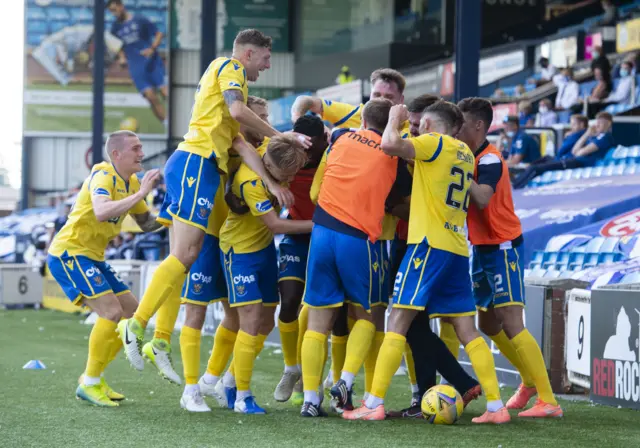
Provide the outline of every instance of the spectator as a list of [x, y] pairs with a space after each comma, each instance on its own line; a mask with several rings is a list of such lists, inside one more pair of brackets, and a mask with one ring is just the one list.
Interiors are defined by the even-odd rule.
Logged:
[[164, 178], [160, 177], [158, 184], [152, 192], [153, 197], [152, 198], [152, 207], [158, 211], [161, 207], [163, 202], [166, 194], [166, 185], [164, 182]]
[[550, 127], [557, 123], [558, 119], [557, 113], [552, 109], [552, 103], [550, 99], [546, 98], [541, 100], [538, 107], [538, 113], [536, 118], [535, 127]]
[[[593, 103], [599, 103], [611, 93], [613, 86], [609, 72], [604, 71], [600, 67], [596, 66], [594, 69], [594, 76], [597, 82], [596, 86], [592, 90], [589, 97], [587, 99], [587, 116], [593, 116], [595, 113], [591, 111], [594, 109], [591, 105]], [[584, 108], [584, 101], [582, 100], [579, 104], [574, 105], [571, 110], [575, 113], [582, 113]]]
[[343, 66], [340, 73], [336, 79], [336, 84], [345, 84], [353, 81], [354, 79], [353, 75], [351, 74], [350, 69], [347, 65]]
[[609, 105], [614, 104], [630, 104], [634, 94], [634, 78], [632, 75], [633, 66], [631, 62], [626, 61], [622, 63], [620, 71], [620, 79], [617, 87], [614, 91], [601, 101], [597, 102], [593, 102], [589, 104], [589, 110], [590, 114], [593, 114], [604, 109]]
[[499, 89], [496, 89], [493, 95], [494, 98], [502, 98], [506, 96], [504, 91], [502, 89], [498, 88]]
[[505, 120], [505, 133], [510, 143], [509, 155], [507, 159], [507, 164], [511, 167], [518, 165], [520, 163], [532, 163], [540, 158], [540, 149], [539, 144], [520, 127], [518, 117], [514, 116], [508, 116]]
[[601, 46], [597, 46], [593, 48], [592, 54], [591, 69], [595, 76], [595, 69], [599, 67], [602, 71], [607, 73], [607, 77], [610, 78], [611, 72], [611, 65], [609, 60], [603, 51]]
[[618, 18], [618, 11], [616, 6], [614, 5], [612, 0], [601, 0], [601, 5], [604, 11], [603, 17], [598, 23], [598, 25], [603, 26], [610, 26], [615, 25]]
[[573, 70], [570, 68], [564, 68], [562, 71], [562, 75], [559, 79], [558, 91], [555, 103], [556, 110], [570, 110], [572, 106], [579, 103], [579, 85], [573, 78]]
[[517, 85], [515, 89], [515, 96], [518, 98], [523, 96], [526, 94], [526, 90], [524, 86], [522, 85]]
[[528, 101], [520, 101], [518, 105], [519, 115], [519, 123], [520, 127], [533, 127], [535, 123], [535, 115], [533, 112], [532, 104]]
[[541, 57], [538, 62], [541, 68], [541, 75], [540, 79], [537, 84], [544, 84], [552, 81], [554, 76], [556, 75], [558, 71], [556, 67], [550, 64], [549, 60], [545, 57]]
[[620, 78], [620, 72], [622, 65], [626, 62], [630, 62], [634, 68], [632, 69], [631, 73], [634, 77], [637, 73], [637, 68], [640, 63], [640, 51], [635, 51], [637, 52], [630, 53], [618, 64], [614, 68], [612, 74], [614, 78]]
[[548, 171], [560, 170], [592, 166], [606, 155], [607, 151], [615, 145], [611, 134], [612, 116], [602, 111], [596, 118], [596, 126], [586, 131], [588, 123], [586, 117], [574, 114], [571, 118], [571, 131], [565, 138], [554, 160], [546, 157], [531, 165], [513, 181], [513, 187], [517, 189], [525, 187], [529, 182], [537, 176]]

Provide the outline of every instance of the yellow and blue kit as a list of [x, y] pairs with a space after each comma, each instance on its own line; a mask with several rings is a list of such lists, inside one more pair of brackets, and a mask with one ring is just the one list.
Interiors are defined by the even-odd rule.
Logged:
[[[137, 193], [141, 186], [135, 174], [128, 179], [123, 179], [117, 172], [112, 164], [104, 162], [94, 166], [89, 177], [85, 181], [82, 186], [67, 222], [55, 237], [49, 249], [47, 263], [51, 273], [71, 301], [76, 303], [83, 298], [93, 299], [111, 292], [120, 295], [129, 291], [129, 287], [121, 281], [117, 274], [104, 260], [104, 253], [109, 242], [120, 233], [126, 214], [103, 222], [98, 221], [93, 210], [92, 196], [107, 196], [114, 201], [118, 201]], [[142, 199], [128, 213], [134, 215], [148, 213], [148, 207]]]

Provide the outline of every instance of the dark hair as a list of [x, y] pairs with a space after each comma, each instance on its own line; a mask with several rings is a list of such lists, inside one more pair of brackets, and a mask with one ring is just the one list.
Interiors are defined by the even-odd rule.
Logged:
[[303, 115], [295, 122], [293, 127], [293, 131], [310, 137], [316, 137], [323, 136], [325, 131], [324, 124], [322, 120], [318, 116], [312, 115]]
[[234, 45], [253, 45], [259, 47], [271, 49], [272, 45], [272, 38], [266, 35], [260, 31], [256, 29], [247, 29], [239, 32], [234, 41]]
[[410, 102], [407, 107], [410, 113], [421, 113], [427, 108], [433, 104], [442, 99], [436, 95], [428, 94], [424, 94], [417, 97]]
[[119, 5], [123, 5], [123, 4], [122, 0], [107, 0], [105, 7], [105, 8], [109, 8], [112, 4]]
[[585, 128], [588, 127], [588, 120], [586, 116], [579, 114], [575, 114], [571, 115], [570, 119], [574, 119], [581, 123]]
[[424, 112], [435, 115], [451, 130], [458, 128], [459, 130], [465, 120], [459, 108], [455, 104], [443, 100], [439, 100], [427, 108]]
[[510, 115], [506, 117], [505, 116], [504, 123], [511, 123], [516, 125], [519, 127], [520, 125], [520, 121], [518, 117], [513, 115]]
[[462, 100], [457, 104], [462, 113], [468, 113], [476, 120], [483, 121], [487, 133], [493, 120], [493, 110], [492, 103], [487, 99], [476, 97], [470, 97]]
[[370, 82], [372, 86], [378, 81], [381, 81], [389, 83], [395, 83], [401, 94], [404, 91], [406, 83], [404, 76], [399, 72], [393, 69], [389, 68], [381, 68], [383, 69], [378, 69], [373, 72], [370, 77]]
[[368, 127], [379, 131], [383, 131], [387, 124], [390, 110], [393, 104], [390, 100], [382, 98], [376, 98], [378, 99], [373, 99], [367, 102], [362, 112], [362, 119], [367, 122]]

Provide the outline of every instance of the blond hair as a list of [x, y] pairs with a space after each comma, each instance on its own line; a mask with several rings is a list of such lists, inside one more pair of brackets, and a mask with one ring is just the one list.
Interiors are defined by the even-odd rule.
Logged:
[[137, 134], [135, 132], [127, 130], [120, 130], [114, 132], [110, 134], [106, 141], [104, 149], [109, 159], [113, 158], [112, 157], [113, 151], [121, 148], [126, 137], [137, 137]]
[[249, 95], [247, 99], [247, 107], [251, 108], [252, 106], [267, 107], [268, 105], [267, 101], [264, 99], [256, 96], [250, 95]]
[[308, 161], [308, 156], [306, 152], [299, 144], [294, 135], [282, 135], [271, 138], [267, 147], [267, 151], [272, 161], [279, 169], [286, 170], [293, 170], [297, 171], [303, 167]]

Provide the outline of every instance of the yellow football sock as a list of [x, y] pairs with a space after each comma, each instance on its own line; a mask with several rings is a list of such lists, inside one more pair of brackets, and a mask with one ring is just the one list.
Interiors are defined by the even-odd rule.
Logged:
[[500, 395], [498, 382], [496, 374], [493, 356], [488, 346], [483, 338], [480, 336], [470, 342], [465, 346], [465, 350], [471, 362], [474, 371], [481, 385], [488, 402], [498, 400], [500, 400]]
[[441, 321], [440, 332], [440, 337], [454, 357], [458, 358], [460, 345], [460, 342], [458, 338], [453, 325], [449, 323]]
[[171, 342], [171, 336], [173, 332], [180, 308], [182, 287], [178, 288], [174, 288], [169, 295], [164, 303], [160, 307], [157, 313], [155, 325], [154, 338], [162, 339], [167, 342]]
[[374, 396], [382, 399], [385, 397], [393, 376], [400, 365], [402, 358], [406, 342], [406, 338], [399, 334], [391, 332], [387, 332], [379, 352], [376, 364], [375, 371], [370, 393]]
[[555, 406], [557, 403], [552, 390], [544, 361], [542, 353], [537, 343], [534, 338], [528, 330], [525, 329], [514, 337], [512, 341], [526, 369], [531, 375], [535, 384], [539, 398], [544, 402]]
[[534, 387], [534, 382], [518, 352], [513, 342], [509, 339], [503, 329], [499, 333], [490, 337], [496, 346], [500, 351], [518, 371], [521, 376], [523, 384], [527, 387]]
[[256, 340], [255, 353], [256, 357], [260, 354], [264, 347], [265, 341], [268, 335], [263, 334], [259, 334], [256, 336]]
[[285, 366], [292, 367], [297, 365], [297, 349], [299, 326], [297, 319], [292, 322], [286, 323], [279, 320], [278, 325], [280, 336], [284, 361]]
[[103, 370], [115, 359], [118, 353], [119, 353], [123, 346], [121, 338], [115, 332], [113, 339], [109, 342], [110, 348], [109, 355], [106, 363]]
[[197, 384], [199, 375], [200, 359], [201, 331], [184, 325], [181, 330], [180, 339], [180, 345], [184, 375], [185, 381], [187, 385], [193, 385]]
[[297, 364], [301, 365], [302, 363], [301, 351], [305, 333], [307, 329], [308, 323], [308, 310], [309, 310], [308, 306], [304, 305], [300, 311], [298, 318], [299, 329], [298, 333], [297, 348]]
[[331, 367], [332, 379], [334, 384], [340, 379], [341, 373], [344, 366], [347, 348], [348, 336], [341, 336], [331, 335]]
[[207, 373], [217, 377], [220, 377], [230, 358], [233, 352], [237, 336], [237, 334], [220, 325], [217, 328], [214, 337], [214, 342], [212, 351], [207, 366]]
[[234, 374], [238, 391], [247, 391], [250, 389], [250, 385], [256, 354], [256, 349], [258, 336], [252, 336], [244, 331], [240, 330], [238, 334], [234, 349], [234, 360], [235, 370]]
[[369, 352], [364, 362], [365, 380], [365, 387], [364, 389], [365, 393], [370, 393], [374, 375], [375, 369], [376, 364], [380, 349], [384, 340], [385, 334], [384, 332], [376, 331], [374, 337], [374, 339], [370, 347]]
[[85, 373], [86, 376], [96, 378], [100, 376], [106, 365], [112, 350], [112, 346], [111, 341], [116, 330], [117, 324], [113, 321], [98, 317], [89, 337], [89, 343], [88, 358]]
[[[255, 355], [256, 357], [260, 354], [264, 346], [265, 341], [267, 337], [267, 335], [259, 334], [256, 336]], [[231, 375], [235, 377], [235, 366], [234, 359], [232, 359], [228, 370]]]
[[356, 375], [362, 366], [367, 355], [368, 355], [370, 348], [375, 336], [376, 329], [374, 323], [360, 319], [355, 324], [348, 338], [346, 355], [344, 365], [342, 371]]
[[327, 340], [327, 336], [318, 332], [306, 330], [302, 346], [302, 361], [303, 383], [305, 391], [317, 391], [320, 385], [323, 369], [323, 356]]
[[143, 296], [133, 317], [145, 328], [151, 318], [172, 293], [176, 289], [181, 290], [187, 274], [185, 266], [174, 255], [169, 255], [158, 267], [154, 273], [152, 279]]
[[347, 317], [347, 322], [349, 333], [352, 331], [357, 321], [357, 320], [351, 317]]
[[409, 377], [410, 383], [412, 386], [417, 385], [417, 380], [415, 368], [415, 364], [411, 349], [409, 344], [405, 344], [404, 355], [407, 368], [407, 372]]

